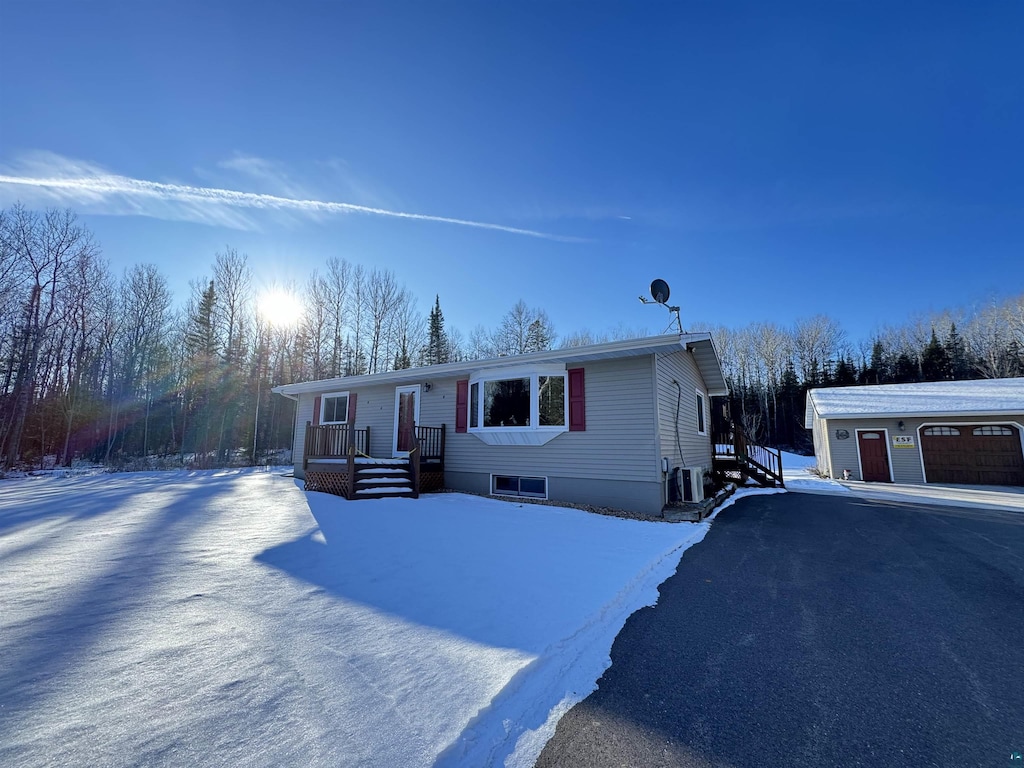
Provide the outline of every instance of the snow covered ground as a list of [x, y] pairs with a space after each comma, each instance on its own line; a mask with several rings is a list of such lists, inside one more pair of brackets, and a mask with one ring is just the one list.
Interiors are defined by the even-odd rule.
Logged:
[[783, 476], [787, 490], [806, 492], [833, 493], [849, 493], [849, 490], [837, 481], [821, 477], [812, 471], [816, 465], [816, 460], [814, 456], [805, 456], [782, 451]]
[[531, 766], [562, 712], [591, 691], [607, 664], [611, 643], [630, 613], [657, 599], [657, 586], [674, 571], [684, 550], [702, 539], [710, 524], [671, 524], [625, 520], [563, 508], [512, 503], [457, 494], [353, 502], [301, 490], [301, 483], [274, 472], [236, 470], [0, 480], [0, 765], [492, 766]]
[[815, 458], [783, 452], [782, 456], [786, 488], [793, 491], [852, 495], [867, 499], [1002, 510], [1024, 511], [1024, 489], [1004, 486], [962, 486], [929, 484], [925, 485], [881, 483], [869, 483], [854, 481], [839, 481], [822, 478], [810, 471], [815, 465]]

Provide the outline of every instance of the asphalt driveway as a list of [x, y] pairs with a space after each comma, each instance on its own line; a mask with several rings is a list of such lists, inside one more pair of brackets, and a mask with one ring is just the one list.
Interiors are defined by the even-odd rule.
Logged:
[[537, 767], [707, 766], [1007, 766], [1013, 752], [1024, 753], [1024, 513], [792, 493], [743, 499], [720, 514], [704, 542], [687, 551], [676, 574], [662, 585], [659, 604], [633, 614], [612, 646], [612, 665], [599, 682], [599, 689], [565, 715], [537, 763]]

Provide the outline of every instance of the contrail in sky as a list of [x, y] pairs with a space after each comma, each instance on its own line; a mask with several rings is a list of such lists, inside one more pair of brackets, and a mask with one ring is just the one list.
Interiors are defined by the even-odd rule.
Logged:
[[581, 238], [563, 236], [522, 228], [450, 217], [399, 211], [340, 202], [300, 199], [217, 188], [155, 182], [102, 172], [91, 166], [84, 166], [91, 172], [79, 176], [55, 175], [50, 177], [0, 174], [0, 185], [20, 185], [44, 191], [55, 197], [91, 204], [117, 198], [136, 204], [143, 201], [182, 203], [195, 212], [195, 206], [211, 204], [239, 209], [300, 212], [313, 215], [332, 214], [360, 214], [443, 223], [565, 242], [581, 242]]

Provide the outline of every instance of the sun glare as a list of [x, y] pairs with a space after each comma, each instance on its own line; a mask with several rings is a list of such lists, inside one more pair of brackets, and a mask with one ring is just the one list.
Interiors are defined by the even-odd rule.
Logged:
[[294, 293], [281, 289], [273, 289], [263, 292], [260, 296], [258, 302], [258, 310], [262, 318], [272, 326], [281, 327], [293, 326], [297, 323], [302, 312], [302, 306], [300, 300]]

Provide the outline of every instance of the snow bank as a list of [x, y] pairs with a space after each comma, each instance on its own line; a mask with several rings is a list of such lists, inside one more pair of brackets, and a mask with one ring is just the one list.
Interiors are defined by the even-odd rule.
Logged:
[[456, 494], [353, 502], [301, 490], [298, 482], [270, 472], [232, 470], [7, 480], [0, 487], [0, 590], [5, 598], [0, 620], [0, 765], [363, 765], [368, 766], [531, 765], [563, 711], [590, 692], [608, 663], [612, 641], [631, 612], [656, 600], [658, 584], [673, 573], [684, 549], [702, 539], [709, 525], [672, 525], [605, 517], [570, 509], [512, 503]]

